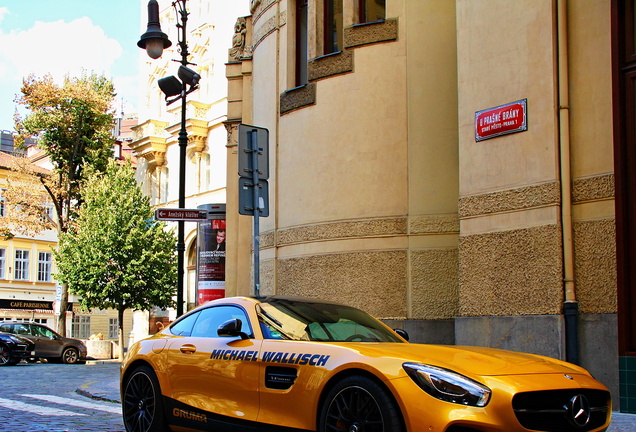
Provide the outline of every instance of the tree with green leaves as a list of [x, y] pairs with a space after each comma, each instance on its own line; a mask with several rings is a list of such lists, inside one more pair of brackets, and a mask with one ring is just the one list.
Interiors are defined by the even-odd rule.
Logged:
[[59, 280], [68, 284], [71, 293], [81, 296], [81, 303], [84, 308], [117, 309], [119, 319], [119, 357], [123, 358], [123, 318], [125, 309], [148, 310], [155, 305], [163, 308], [173, 306], [177, 278], [176, 257], [174, 253], [175, 237], [173, 232], [165, 230], [165, 223], [154, 221], [150, 202], [136, 182], [131, 164], [120, 165], [112, 161], [103, 173], [91, 169], [83, 186], [83, 203], [68, 231], [60, 236], [58, 249], [55, 253]]
[[[114, 120], [113, 105], [115, 94], [112, 82], [101, 75], [84, 75], [80, 77], [66, 77], [61, 85], [56, 84], [50, 74], [38, 79], [33, 74], [23, 80], [20, 96], [15, 101], [26, 108], [28, 113], [24, 118], [16, 114], [15, 125], [18, 134], [15, 141], [18, 146], [27, 138], [34, 138], [52, 166], [52, 171], [47, 174], [41, 172], [31, 176], [32, 182], [41, 186], [46, 194], [34, 193], [28, 196], [19, 190], [12, 194], [11, 188], [24, 187], [29, 183], [24, 174], [19, 181], [10, 182], [5, 195], [6, 204], [22, 211], [28, 209], [36, 216], [31, 218], [35, 223], [12, 223], [11, 218], [1, 222], [0, 233], [10, 235], [14, 232], [28, 235], [51, 228], [48, 218], [39, 218], [43, 223], [38, 227], [38, 211], [41, 215], [47, 205], [52, 205], [55, 209], [53, 221], [59, 235], [66, 232], [82, 200], [80, 185], [84, 176], [85, 168], [89, 166], [97, 170], [104, 170], [112, 154], [114, 139], [111, 132]], [[66, 312], [68, 305], [68, 287], [62, 284], [62, 295], [59, 309]], [[62, 312], [57, 321], [57, 331], [64, 335], [66, 331], [66, 314]], [[20, 218], [25, 216], [16, 213], [15, 217]]]

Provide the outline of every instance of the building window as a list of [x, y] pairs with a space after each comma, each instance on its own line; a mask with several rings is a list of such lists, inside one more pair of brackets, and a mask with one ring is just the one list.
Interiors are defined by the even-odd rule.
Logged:
[[108, 337], [110, 339], [117, 339], [118, 337], [119, 324], [118, 323], [118, 318], [109, 318], [109, 322]]
[[15, 263], [14, 280], [29, 280], [29, 250], [23, 250], [19, 249], [15, 251]]
[[37, 282], [51, 282], [52, 278], [51, 276], [52, 268], [52, 254], [49, 252], [38, 252], [38, 277]]
[[342, 0], [324, 0], [324, 20], [323, 24], [324, 34], [324, 50], [323, 55], [340, 52], [344, 49], [343, 36], [344, 31], [343, 24], [343, 9]]
[[6, 249], [2, 248], [0, 248], [0, 279], [4, 279], [6, 278], [5, 274], [6, 264]]
[[5, 201], [4, 193], [6, 189], [0, 189], [0, 217], [2, 217], [6, 216]]
[[359, 0], [358, 9], [358, 23], [364, 23], [380, 21], [384, 20], [386, 17], [386, 0]]
[[74, 316], [72, 322], [72, 335], [71, 337], [75, 338], [84, 339], [88, 339], [91, 333], [90, 330], [90, 316]]
[[308, 80], [308, 76], [307, 72], [308, 68], [308, 0], [297, 0], [296, 5], [296, 15], [295, 38], [296, 43], [295, 58], [295, 85], [296, 87], [307, 84]]

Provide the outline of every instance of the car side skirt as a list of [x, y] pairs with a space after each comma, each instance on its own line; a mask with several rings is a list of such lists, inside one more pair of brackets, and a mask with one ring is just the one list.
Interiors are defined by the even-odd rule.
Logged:
[[298, 429], [233, 418], [197, 409], [171, 398], [163, 396], [163, 402], [165, 409], [165, 417], [169, 425], [182, 430], [210, 431], [219, 432], [252, 432], [256, 431], [261, 432], [310, 432], [303, 429]]

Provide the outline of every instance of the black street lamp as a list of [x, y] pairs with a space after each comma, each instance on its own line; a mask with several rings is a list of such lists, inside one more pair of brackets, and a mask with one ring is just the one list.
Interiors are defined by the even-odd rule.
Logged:
[[[188, 139], [186, 127], [186, 96], [197, 88], [201, 76], [186, 66], [195, 64], [188, 62], [189, 53], [186, 39], [187, 35], [186, 25], [189, 14], [186, 9], [186, 0], [176, 0], [172, 4], [180, 21], [176, 25], [178, 29], [178, 50], [181, 54], [181, 60], [174, 60], [181, 63], [178, 73], [180, 80], [172, 76], [158, 80], [158, 85], [164, 94], [167, 106], [181, 98], [181, 126], [178, 138], [178, 142], [180, 153], [179, 176], [179, 187], [178, 208], [185, 208], [185, 184], [186, 154]], [[163, 49], [170, 47], [172, 43], [161, 29], [159, 19], [159, 6], [156, 0], [148, 0], [148, 25], [147, 30], [141, 37], [137, 44], [140, 48], [145, 49], [151, 58], [156, 59], [162, 55]], [[178, 238], [176, 247], [178, 256], [177, 307], [177, 316], [183, 315], [184, 292], [185, 258], [184, 221], [180, 220], [178, 224]]]

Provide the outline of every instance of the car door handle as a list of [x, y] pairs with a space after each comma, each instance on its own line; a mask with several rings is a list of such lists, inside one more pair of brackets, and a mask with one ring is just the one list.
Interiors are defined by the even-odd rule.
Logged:
[[190, 344], [187, 344], [180, 347], [180, 351], [185, 354], [192, 354], [196, 352], [196, 348], [195, 346]]

